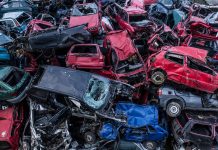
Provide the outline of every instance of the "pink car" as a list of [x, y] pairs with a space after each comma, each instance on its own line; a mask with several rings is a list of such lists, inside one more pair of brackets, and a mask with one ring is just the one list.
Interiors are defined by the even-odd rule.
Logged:
[[53, 27], [53, 24], [49, 22], [35, 19], [34, 19], [32, 20], [31, 20], [27, 26], [27, 29], [25, 33], [26, 36], [34, 32], [35, 32], [47, 29]]

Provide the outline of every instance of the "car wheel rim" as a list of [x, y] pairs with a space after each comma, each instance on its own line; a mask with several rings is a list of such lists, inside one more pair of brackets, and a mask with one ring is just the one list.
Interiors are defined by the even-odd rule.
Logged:
[[170, 107], [170, 112], [173, 114], [178, 114], [179, 112], [179, 108], [176, 106], [174, 105]]
[[146, 148], [150, 150], [154, 149], [154, 146], [152, 142], [147, 142], [146, 144]]
[[155, 74], [153, 77], [154, 82], [159, 84], [164, 82], [164, 80], [163, 76], [159, 75], [160, 74]]

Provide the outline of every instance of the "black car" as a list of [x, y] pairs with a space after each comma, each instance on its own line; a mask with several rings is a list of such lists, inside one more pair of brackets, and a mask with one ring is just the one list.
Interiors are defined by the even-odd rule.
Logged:
[[[116, 96], [127, 97], [131, 97], [133, 93], [134, 89], [132, 86], [97, 75], [90, 73], [61, 67], [51, 66], [42, 66], [38, 71], [33, 80], [32, 85], [28, 93], [28, 99], [30, 106], [30, 121], [32, 141], [31, 147], [36, 149], [40, 148], [53, 149], [58, 146], [60, 149], [69, 148], [78, 148], [78, 144], [72, 145], [70, 144], [77, 142], [87, 148], [95, 147], [97, 143], [101, 145], [100, 141], [97, 138], [98, 129], [102, 119], [114, 120], [118, 122], [124, 122], [125, 118], [113, 115], [113, 111], [110, 111]], [[70, 131], [75, 134], [69, 134]]]
[[204, 112], [190, 111], [185, 113], [184, 113], [179, 116], [173, 120], [171, 125], [172, 127], [172, 132], [174, 137], [173, 148], [175, 150], [182, 149], [189, 150], [187, 149], [194, 150], [202, 150], [217, 149], [218, 147], [218, 124], [217, 113], [211, 112]]
[[81, 43], [89, 42], [91, 38], [91, 34], [86, 30], [84, 29], [85, 27], [85, 25], [80, 25], [82, 26], [78, 26], [70, 28], [53, 28], [41, 31], [36, 32], [29, 35], [28, 39], [29, 45], [29, 49], [33, 51], [35, 50], [54, 49], [64, 48], [68, 48], [73, 45], [71, 44], [79, 43], [83, 44]]
[[185, 90], [181, 88], [176, 88], [175, 86], [167, 85], [163, 85], [159, 90], [159, 103], [160, 105], [166, 112], [170, 117], [175, 117], [179, 116], [182, 110], [186, 110], [187, 109], [192, 110], [211, 111], [218, 111], [218, 101], [216, 97], [216, 95], [210, 94], [199, 94], [188, 89]]

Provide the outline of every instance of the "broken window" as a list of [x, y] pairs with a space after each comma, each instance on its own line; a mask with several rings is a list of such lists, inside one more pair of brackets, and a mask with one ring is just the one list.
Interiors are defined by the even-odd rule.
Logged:
[[30, 17], [25, 13], [21, 14], [17, 19], [17, 21], [21, 24], [25, 21], [29, 19]]
[[201, 63], [200, 61], [193, 59], [195, 58], [189, 58], [188, 56], [188, 60], [187, 64], [188, 62], [188, 67], [192, 69], [200, 71], [208, 74], [213, 75], [214, 74], [213, 70], [210, 69], [206, 67], [202, 64]]
[[83, 98], [84, 98], [84, 102], [90, 107], [94, 109], [98, 109], [102, 107], [106, 102], [107, 98], [107, 95], [109, 91], [109, 82], [106, 80], [100, 77], [93, 76], [90, 80], [88, 86], [87, 90]]
[[212, 130], [211, 126], [207, 125], [199, 124], [194, 124], [192, 128], [191, 127], [191, 132], [197, 134], [205, 136], [211, 136], [212, 134]]
[[126, 60], [120, 61], [118, 63], [116, 70], [117, 73], [126, 73], [137, 70], [138, 69], [142, 67], [143, 65], [141, 62], [141, 61], [138, 55], [136, 54], [133, 55]]
[[23, 73], [19, 71], [14, 72], [16, 71], [11, 71], [3, 81], [12, 87], [16, 86], [21, 80], [23, 76]]
[[96, 46], [87, 46], [83, 45], [85, 46], [75, 46], [72, 50], [71, 52], [74, 53], [82, 53], [87, 54], [85, 53], [89, 54], [91, 53], [92, 54], [96, 54], [97, 53], [97, 49]]
[[96, 4], [94, 3], [88, 3], [90, 4], [82, 5], [75, 5], [75, 6], [72, 11], [71, 15], [74, 16], [83, 16], [96, 14], [98, 12], [98, 8]]
[[184, 63], [184, 56], [176, 54], [171, 53], [167, 53], [165, 56], [165, 58], [178, 64], [179, 64], [183, 65]]

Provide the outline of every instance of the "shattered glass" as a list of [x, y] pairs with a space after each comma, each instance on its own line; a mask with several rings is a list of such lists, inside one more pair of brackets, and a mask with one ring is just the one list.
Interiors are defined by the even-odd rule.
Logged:
[[94, 109], [98, 109], [102, 107], [106, 102], [107, 98], [107, 95], [109, 91], [110, 85], [108, 81], [109, 80], [104, 80], [103, 78], [94, 76], [90, 79], [88, 86], [88, 88], [83, 98], [85, 103], [89, 106], [93, 108]]

